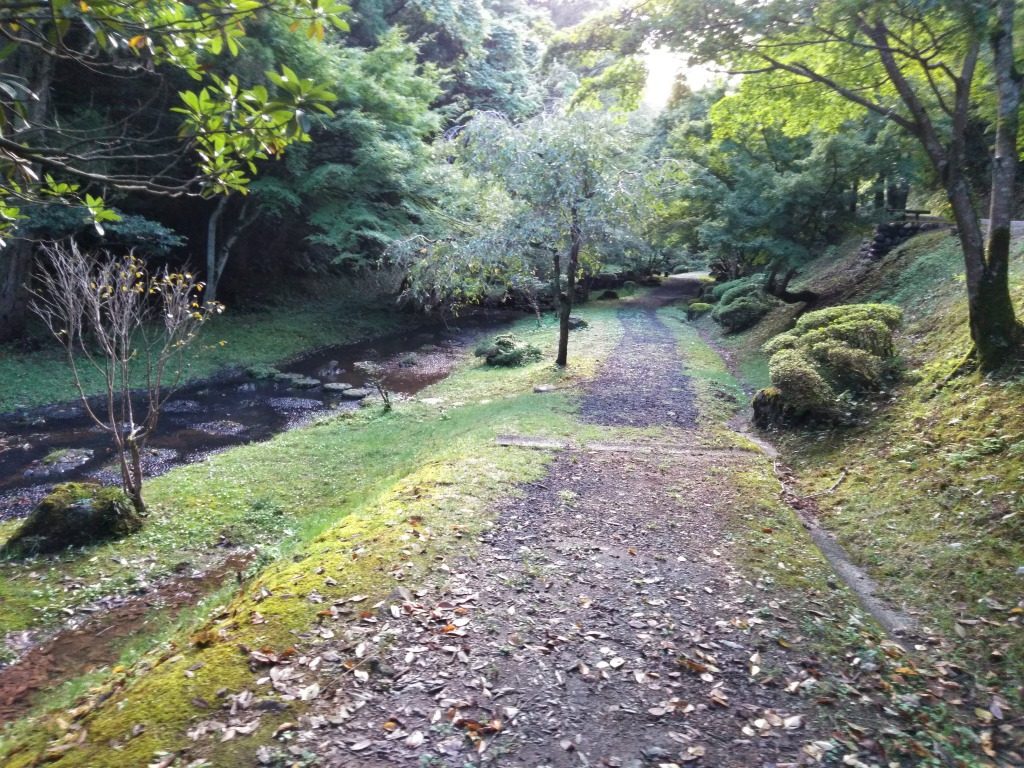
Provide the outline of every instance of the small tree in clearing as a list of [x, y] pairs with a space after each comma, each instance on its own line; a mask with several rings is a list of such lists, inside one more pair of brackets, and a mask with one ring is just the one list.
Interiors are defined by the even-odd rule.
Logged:
[[[97, 257], [83, 253], [73, 241], [69, 245], [55, 244], [44, 246], [45, 264], [32, 306], [65, 351], [72, 376], [87, 414], [99, 427], [110, 433], [117, 450], [123, 490], [141, 514], [145, 509], [142, 492], [143, 475], [141, 457], [146, 440], [156, 428], [161, 408], [182, 378], [186, 349], [195, 339], [202, 324], [213, 314], [223, 310], [220, 304], [201, 305], [199, 296], [203, 287], [190, 273], [172, 273], [165, 269], [151, 274], [140, 259], [131, 254], [120, 257], [105, 253]], [[89, 366], [100, 374], [104, 389], [98, 403], [91, 402], [81, 372]], [[133, 384], [142, 390], [133, 398]]]

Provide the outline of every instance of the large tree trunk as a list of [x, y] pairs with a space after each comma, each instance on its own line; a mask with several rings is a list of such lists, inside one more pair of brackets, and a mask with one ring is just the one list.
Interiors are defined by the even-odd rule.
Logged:
[[[28, 291], [27, 286], [32, 274], [34, 251], [33, 243], [24, 240], [12, 239], [0, 251], [0, 323], [0, 343], [21, 337], [24, 333], [28, 308]], [[25, 47], [16, 54], [14, 70], [23, 77], [36, 97], [27, 105], [29, 124], [42, 124], [49, 109], [51, 84], [53, 69], [53, 57], [40, 54]], [[34, 166], [34, 171], [38, 174], [40, 169]], [[27, 131], [35, 131], [30, 127]]]
[[580, 225], [578, 208], [574, 205], [571, 212], [570, 243], [569, 257], [567, 268], [566, 290], [559, 293], [560, 313], [560, 321], [558, 351], [556, 365], [563, 367], [567, 365], [568, 345], [570, 327], [570, 318], [572, 310], [575, 290], [576, 275], [582, 243], [582, 231]]
[[766, 293], [788, 303], [806, 303], [809, 307], [817, 302], [820, 297], [818, 293], [808, 290], [803, 290], [794, 292], [789, 290], [789, 284], [798, 273], [798, 268], [792, 267], [779, 280], [777, 267], [773, 267], [770, 271], [764, 289]]
[[979, 365], [984, 370], [994, 370], [1015, 356], [1021, 344], [1021, 328], [1016, 319], [1008, 284], [1008, 271], [1017, 161], [1017, 142], [1022, 80], [1014, 65], [1013, 34], [1014, 0], [999, 0], [997, 26], [991, 38], [993, 52], [997, 97], [996, 131], [992, 171], [987, 252], [982, 253], [973, 275], [968, 271], [968, 288], [971, 335], [976, 347]]
[[7, 342], [21, 337], [25, 329], [28, 297], [27, 284], [31, 275], [33, 259], [33, 243], [21, 240], [14, 240], [0, 251], [0, 342]]

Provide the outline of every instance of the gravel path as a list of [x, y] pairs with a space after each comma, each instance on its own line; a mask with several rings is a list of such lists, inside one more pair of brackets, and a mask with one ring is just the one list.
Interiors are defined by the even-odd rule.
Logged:
[[[628, 454], [566, 451], [557, 456], [545, 481], [527, 487], [521, 499], [508, 502], [474, 556], [443, 569], [437, 582], [397, 590], [375, 617], [335, 627], [328, 639], [311, 635], [302, 662], [282, 668], [276, 688], [300, 697], [313, 690], [314, 705], [289, 733], [290, 745], [263, 745], [257, 759], [270, 766], [302, 754], [310, 765], [353, 768], [461, 768], [484, 765], [511, 768], [628, 767], [696, 765], [745, 768], [802, 764], [814, 730], [806, 699], [794, 693], [815, 684], [813, 664], [784, 648], [793, 627], [785, 605], [768, 599], [759, 585], [749, 583], [731, 561], [723, 518], [740, 501], [731, 475], [753, 459], [749, 456]], [[627, 334], [581, 404], [587, 421], [618, 425], [666, 425], [682, 441], [697, 419], [691, 384], [682, 374], [674, 338], [653, 312], [681, 294], [677, 286], [653, 293], [645, 305], [621, 316]]]
[[676, 338], [655, 313], [658, 308], [677, 299], [693, 290], [693, 284], [670, 280], [665, 286], [647, 294], [641, 302], [620, 310], [620, 319], [624, 328], [624, 336], [584, 398], [581, 407], [582, 420], [588, 423], [616, 426], [634, 426], [641, 427], [665, 424], [684, 426], [695, 426], [697, 415], [691, 381], [683, 373], [676, 347]]
[[808, 739], [806, 700], [782, 690], [815, 684], [811, 670], [777, 643], [791, 627], [780, 607], [766, 613], [763, 598], [730, 563], [722, 547], [722, 528], [711, 510], [728, 489], [711, 481], [682, 501], [668, 501], [664, 492], [666, 471], [710, 474], [724, 462], [667, 465], [653, 457], [625, 463], [618, 456], [563, 454], [547, 479], [506, 510], [474, 560], [461, 563], [441, 586], [396, 595], [386, 623], [347, 627], [339, 642], [326, 644], [328, 659], [361, 657], [368, 678], [340, 680], [329, 671], [294, 683], [336, 688], [303, 719], [293, 748], [316, 756], [315, 765], [360, 768], [487, 765], [508, 768], [607, 766], [635, 768], [689, 763], [740, 768], [797, 764]]

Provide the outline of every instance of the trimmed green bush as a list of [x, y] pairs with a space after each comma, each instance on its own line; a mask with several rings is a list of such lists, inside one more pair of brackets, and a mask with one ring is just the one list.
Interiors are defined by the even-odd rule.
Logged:
[[489, 366], [514, 367], [523, 365], [540, 359], [542, 355], [541, 350], [534, 345], [523, 341], [511, 333], [497, 335], [493, 340], [483, 343], [476, 348], [475, 355], [479, 357], [484, 357]]
[[879, 304], [860, 304], [833, 307], [809, 313], [800, 318], [793, 329], [770, 340], [762, 347], [769, 356], [769, 371], [772, 387], [760, 391], [754, 398], [755, 422], [761, 426], [796, 421], [807, 418], [835, 420], [842, 415], [841, 399], [853, 400], [880, 389], [894, 369], [893, 331], [901, 321], [902, 313], [898, 308]]
[[687, 310], [687, 319], [692, 320], [714, 310], [714, 305], [698, 301], [688, 305]]
[[719, 323], [729, 332], [738, 332], [751, 327], [761, 320], [773, 307], [775, 301], [765, 296], [755, 287], [754, 292], [748, 294], [739, 294], [738, 298], [729, 298], [729, 293], [717, 304], [712, 312], [712, 319]]
[[751, 290], [756, 291], [760, 289], [763, 279], [761, 275], [754, 275], [716, 284], [710, 290], [709, 295], [712, 302], [718, 302], [722, 300], [727, 292], [741, 288], [733, 298], [743, 295], [745, 291]]

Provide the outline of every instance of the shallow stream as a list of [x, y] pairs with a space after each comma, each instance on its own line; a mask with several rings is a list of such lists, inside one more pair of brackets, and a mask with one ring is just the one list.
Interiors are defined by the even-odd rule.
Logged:
[[[357, 363], [369, 361], [381, 367], [385, 389], [398, 396], [410, 396], [448, 375], [462, 351], [483, 335], [501, 331], [516, 314], [505, 312], [482, 312], [461, 320], [458, 328], [437, 327], [381, 337], [371, 341], [321, 349], [277, 367], [292, 378], [261, 378], [239, 371], [182, 387], [165, 403], [156, 432], [147, 441], [143, 466], [150, 477], [175, 466], [196, 461], [216, 450], [260, 440], [334, 412], [359, 408], [362, 399], [339, 389], [346, 384], [357, 390], [374, 389]], [[118, 481], [113, 444], [109, 434], [94, 424], [78, 401], [0, 415], [0, 520], [23, 516], [57, 483], [84, 479], [110, 483]]]

